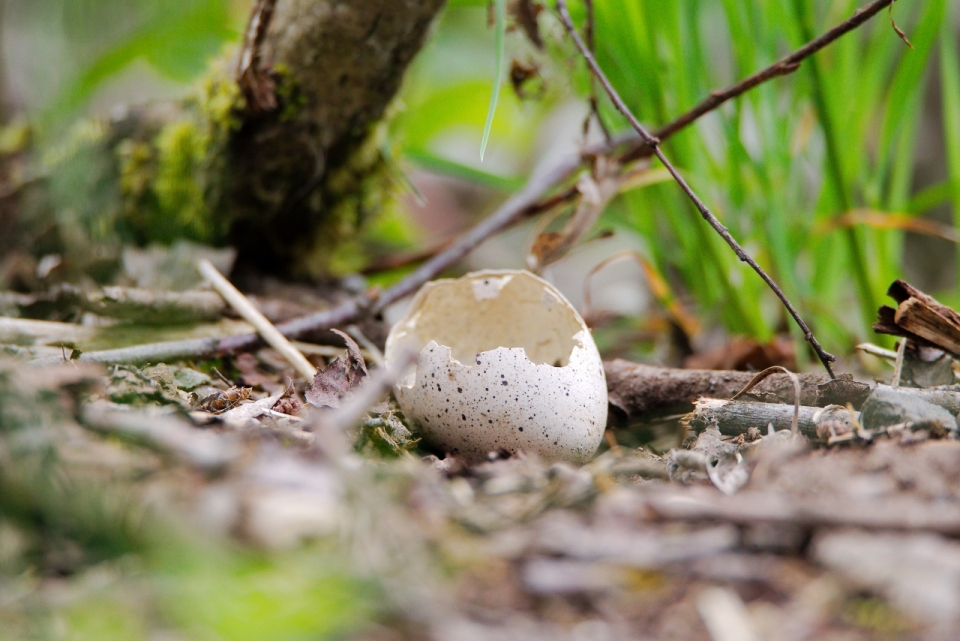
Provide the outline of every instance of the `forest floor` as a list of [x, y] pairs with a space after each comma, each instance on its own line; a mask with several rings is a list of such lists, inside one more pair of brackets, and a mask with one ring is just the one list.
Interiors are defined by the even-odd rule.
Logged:
[[[949, 386], [926, 392], [920, 408], [900, 398], [918, 394], [866, 383], [839, 400], [825, 375], [802, 375], [797, 399], [787, 374], [761, 382], [730, 416], [730, 404], [699, 404], [691, 414], [663, 418], [667, 405], [686, 406], [711, 389], [728, 398], [751, 374], [645, 369], [620, 361], [607, 364], [613, 411], [608, 440], [599, 455], [582, 467], [503, 453], [478, 466], [430, 454], [409, 431], [395, 405], [377, 406], [348, 431], [304, 400], [305, 381], [271, 348], [218, 359], [184, 359], [166, 364], [83, 364], [76, 348], [122, 337], [123, 323], [97, 327], [78, 299], [61, 296], [57, 301], [7, 297], [8, 317], [0, 319], [5, 356], [0, 363], [0, 625], [4, 638], [135, 639], [264, 639], [332, 637], [350, 639], [600, 639], [750, 640], [955, 639], [960, 619], [960, 448], [955, 418], [960, 392]], [[254, 302], [275, 323], [326, 304], [278, 286]], [[184, 325], [179, 332], [193, 337], [248, 329], [214, 300], [205, 326]], [[637, 411], [658, 376], [660, 392], [678, 396], [660, 403], [655, 422]], [[301, 350], [321, 369], [344, 348], [304, 343]], [[372, 372], [384, 328], [372, 322], [362, 326]], [[862, 405], [882, 392], [893, 419], [876, 421]], [[674, 448], [626, 447], [653, 433], [674, 438]], [[904, 369], [904, 385], [924, 377], [915, 358], [912, 380]], [[664, 387], [664, 377], [679, 377], [687, 387]], [[62, 322], [25, 320], [28, 310]], [[167, 325], [148, 335], [172, 336]]]

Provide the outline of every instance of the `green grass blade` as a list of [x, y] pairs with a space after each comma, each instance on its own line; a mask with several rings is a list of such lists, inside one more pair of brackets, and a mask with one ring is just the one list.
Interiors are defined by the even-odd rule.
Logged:
[[906, 213], [917, 215], [922, 215], [933, 208], [952, 200], [953, 186], [949, 179], [926, 188], [913, 195], [908, 202], [904, 209]]
[[[810, 76], [813, 102], [823, 132], [826, 149], [826, 175], [834, 193], [834, 202], [838, 214], [853, 209], [846, 173], [842, 161], [842, 141], [835, 126], [834, 117], [827, 100], [826, 85], [820, 66], [820, 61], [816, 56], [807, 61]], [[847, 228], [845, 232], [849, 259], [854, 272], [854, 278], [860, 302], [861, 322], [860, 335], [864, 334], [872, 321], [879, 303], [874, 294], [874, 289], [867, 264], [867, 257], [864, 241], [854, 228]], [[813, 39], [814, 30], [810, 22], [809, 16], [811, 12], [807, 0], [794, 0], [792, 4], [798, 24], [802, 31], [804, 39], [808, 41]]]
[[408, 149], [403, 152], [404, 157], [414, 163], [421, 168], [433, 173], [459, 179], [477, 185], [490, 188], [507, 193], [511, 193], [523, 188], [524, 180], [519, 177], [503, 176], [479, 170], [435, 154], [427, 150], [417, 149]]
[[496, 70], [495, 79], [481, 144], [480, 159], [483, 160], [488, 142], [499, 97], [500, 89], [503, 80], [504, 66], [503, 62], [505, 46], [506, 16], [506, 0], [494, 0], [495, 10], [495, 30]]
[[955, 30], [945, 27], [940, 34], [940, 61], [943, 108], [943, 123], [950, 191], [950, 197], [953, 207], [954, 225], [960, 228], [960, 63], [958, 63], [958, 49]]

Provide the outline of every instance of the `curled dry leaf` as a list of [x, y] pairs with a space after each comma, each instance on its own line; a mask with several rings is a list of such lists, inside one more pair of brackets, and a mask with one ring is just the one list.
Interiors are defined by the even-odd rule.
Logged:
[[284, 392], [280, 399], [274, 404], [272, 408], [274, 411], [293, 416], [299, 416], [301, 408], [301, 403], [294, 394], [292, 387], [288, 387]]
[[368, 372], [365, 361], [356, 342], [346, 333], [334, 329], [333, 331], [345, 341], [347, 348], [346, 358], [338, 357], [331, 362], [324, 368], [317, 371], [313, 381], [307, 388], [305, 392], [305, 398], [309, 404], [322, 408], [339, 408], [342, 399], [361, 383], [368, 376]]
[[217, 414], [225, 412], [234, 408], [250, 398], [251, 388], [247, 387], [238, 387], [234, 386], [226, 390], [216, 392], [205, 397], [199, 401], [198, 409]]
[[527, 257], [528, 267], [535, 272], [560, 259], [575, 246], [593, 226], [612, 198], [619, 192], [622, 179], [619, 164], [614, 161], [598, 156], [592, 173], [586, 172], [582, 173], [577, 184], [577, 190], [581, 196], [580, 203], [567, 221], [562, 231], [541, 233], [536, 238]]

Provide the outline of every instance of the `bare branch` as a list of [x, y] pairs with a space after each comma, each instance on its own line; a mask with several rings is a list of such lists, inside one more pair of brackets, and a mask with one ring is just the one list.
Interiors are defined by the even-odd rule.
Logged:
[[659, 146], [660, 142], [645, 129], [631, 112], [607, 78], [575, 28], [568, 12], [565, 0], [557, 0], [557, 7], [562, 23], [571, 36], [584, 59], [619, 111], [624, 115], [646, 144], [652, 148], [654, 154], [669, 172], [703, 217], [733, 250], [741, 261], [747, 263], [768, 285], [803, 331], [805, 338], [812, 346], [828, 373], [834, 377], [830, 363], [836, 361], [835, 357], [824, 350], [792, 304], [777, 284], [739, 244], [699, 198], [672, 164], [665, 156]]

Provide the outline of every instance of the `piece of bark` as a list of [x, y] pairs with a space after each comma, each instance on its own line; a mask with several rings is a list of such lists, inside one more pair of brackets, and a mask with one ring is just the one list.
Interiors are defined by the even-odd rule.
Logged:
[[815, 404], [818, 407], [825, 407], [829, 405], [845, 405], [849, 404], [858, 411], [874, 389], [873, 385], [848, 378], [839, 377], [817, 386], [817, 396]]
[[939, 406], [945, 409], [955, 416], [960, 412], [960, 386], [956, 385], [922, 389], [901, 387], [899, 388], [894, 388], [884, 385], [878, 385], [877, 389], [895, 390], [899, 393], [916, 397], [931, 404]]
[[[618, 359], [605, 364], [610, 403], [629, 417], [637, 417], [654, 413], [666, 413], [689, 412], [695, 400], [701, 397], [730, 398], [746, 386], [756, 374], [750, 372], [676, 369], [644, 365]], [[742, 399], [793, 405], [795, 393], [791, 378], [784, 374], [776, 374], [767, 378]], [[831, 379], [826, 373], [797, 374], [801, 385], [801, 405], [812, 406], [817, 404], [818, 387]]]
[[[722, 434], [728, 436], [736, 436], [747, 433], [750, 428], [756, 428], [765, 434], [770, 424], [777, 431], [790, 430], [796, 408], [793, 404], [763, 403], [703, 398], [699, 400], [694, 411], [685, 420], [691, 430], [699, 432], [713, 425], [717, 426]], [[836, 406], [828, 408], [801, 406], [799, 410], [798, 425], [799, 432], [811, 440], [819, 440], [817, 429], [819, 424], [828, 421], [847, 423], [853, 421], [849, 410]]]
[[960, 314], [903, 280], [895, 280], [886, 293], [899, 303], [896, 309], [884, 306], [878, 310], [878, 321], [873, 325], [876, 332], [901, 336], [915, 340], [919, 345], [932, 345], [960, 356]]

